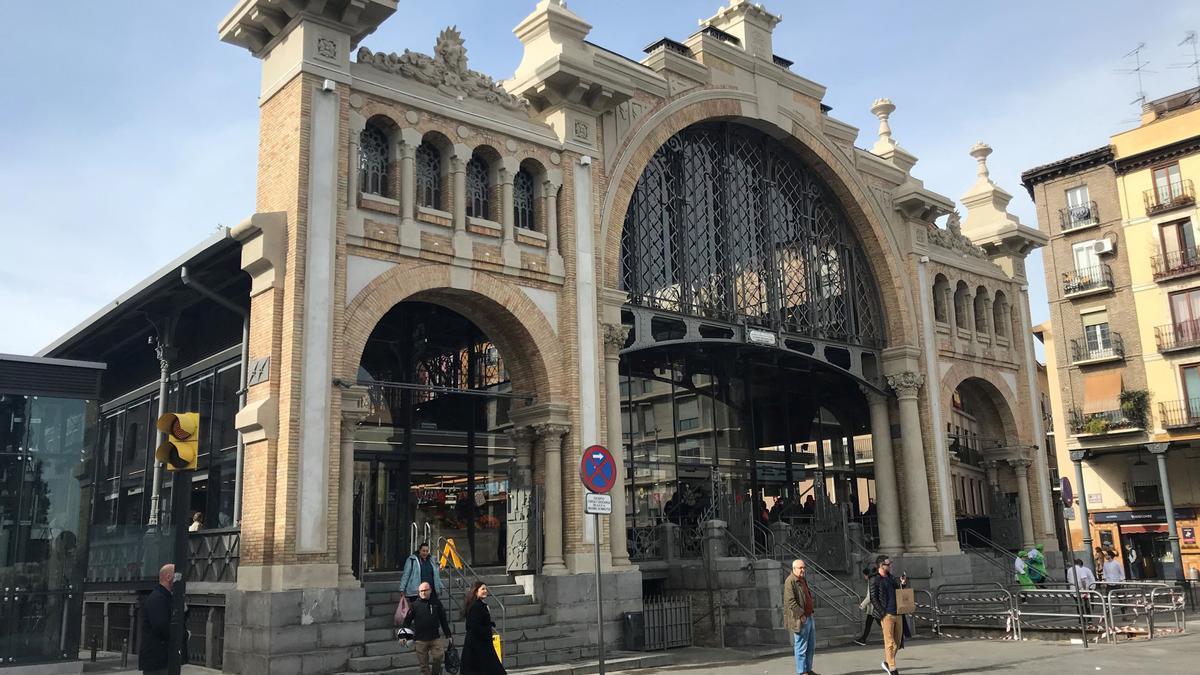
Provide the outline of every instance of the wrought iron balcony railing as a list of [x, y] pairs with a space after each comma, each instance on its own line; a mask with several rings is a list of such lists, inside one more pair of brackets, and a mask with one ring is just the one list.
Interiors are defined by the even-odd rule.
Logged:
[[1113, 274], [1110, 266], [1102, 263], [1098, 265], [1062, 273], [1063, 295], [1068, 296], [1103, 290], [1113, 290]]
[[1159, 402], [1159, 410], [1162, 426], [1166, 429], [1175, 429], [1200, 426], [1200, 399], [1195, 398], [1164, 402]]
[[1069, 414], [1069, 426], [1073, 435], [1095, 435], [1134, 430], [1139, 428], [1134, 421], [1129, 419], [1124, 411], [1120, 409], [1088, 413], [1083, 413], [1078, 409], [1072, 409]]
[[984, 459], [984, 451], [1004, 447], [1004, 442], [999, 439], [968, 434], [947, 434], [947, 447], [952, 457], [965, 464], [980, 467]]
[[1070, 206], [1059, 209], [1060, 223], [1060, 229], [1064, 232], [1090, 227], [1099, 223], [1099, 216], [1096, 202], [1090, 201], [1085, 204]]
[[1189, 320], [1155, 327], [1155, 336], [1158, 352], [1167, 352], [1200, 347], [1200, 320]]
[[1144, 200], [1147, 216], [1151, 216], [1168, 211], [1194, 205], [1195, 201], [1194, 190], [1191, 180], [1179, 180], [1144, 191]]
[[1108, 342], [1095, 345], [1089, 345], [1086, 339], [1079, 339], [1071, 340], [1072, 363], [1077, 363], [1091, 361], [1123, 359], [1125, 355], [1122, 338], [1119, 332], [1110, 332]]
[[1192, 247], [1178, 251], [1173, 251], [1151, 257], [1153, 276], [1156, 281], [1188, 275], [1200, 272], [1200, 247]]

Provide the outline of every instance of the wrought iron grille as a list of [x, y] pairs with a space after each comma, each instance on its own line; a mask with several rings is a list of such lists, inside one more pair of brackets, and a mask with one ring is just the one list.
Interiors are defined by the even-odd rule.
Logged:
[[467, 162], [466, 169], [467, 215], [473, 217], [485, 219], [489, 218], [490, 210], [490, 189], [487, 162], [476, 154]]
[[770, 327], [781, 331], [874, 347], [882, 344], [884, 335], [876, 286], [861, 245], [835, 196], [818, 176], [772, 138], [744, 126], [726, 123], [691, 126], [672, 137], [657, 151], [638, 181], [626, 215], [622, 244], [622, 281], [632, 304], [716, 320]]
[[240, 528], [235, 528], [202, 530], [189, 534], [188, 544], [189, 556], [188, 582], [205, 582], [232, 583], [236, 582], [240, 556]]
[[663, 559], [662, 537], [658, 526], [638, 526], [627, 528], [627, 545], [629, 556], [631, 561], [659, 560]]
[[388, 143], [386, 133], [374, 126], [366, 126], [360, 135], [360, 173], [359, 178], [360, 190], [365, 193], [388, 196]]
[[534, 230], [534, 183], [532, 173], [522, 168], [514, 175], [513, 196], [514, 220], [516, 227], [530, 230]]
[[421, 143], [415, 152], [416, 184], [417, 202], [422, 206], [430, 208], [440, 208], [442, 201], [442, 176], [441, 157], [439, 151], [429, 143]]

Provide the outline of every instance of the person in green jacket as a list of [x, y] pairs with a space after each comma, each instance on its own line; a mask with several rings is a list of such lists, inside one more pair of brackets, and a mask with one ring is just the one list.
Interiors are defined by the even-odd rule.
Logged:
[[1027, 551], [1023, 550], [1019, 550], [1014, 561], [1014, 569], [1017, 581], [1023, 588], [1032, 589], [1036, 587], [1029, 574], [1029, 566], [1026, 560]]
[[1045, 582], [1047, 578], [1047, 572], [1045, 558], [1043, 551], [1043, 545], [1037, 544], [1027, 552], [1027, 569], [1031, 582], [1036, 585]]

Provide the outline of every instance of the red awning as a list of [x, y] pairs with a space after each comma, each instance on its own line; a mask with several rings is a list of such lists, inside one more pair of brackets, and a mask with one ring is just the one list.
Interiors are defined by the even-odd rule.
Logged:
[[1168, 533], [1168, 528], [1166, 524], [1140, 524], [1126, 525], [1122, 524], [1119, 528], [1122, 534], [1146, 533]]

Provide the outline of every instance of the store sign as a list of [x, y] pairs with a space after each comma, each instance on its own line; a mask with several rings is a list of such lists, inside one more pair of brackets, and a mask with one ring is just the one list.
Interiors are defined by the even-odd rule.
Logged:
[[1103, 504], [1103, 497], [1102, 493], [1088, 493], [1087, 498], [1088, 504]]
[[[1095, 513], [1093, 517], [1096, 523], [1131, 523], [1154, 522], [1165, 522], [1166, 518], [1165, 510], [1161, 509], [1141, 511], [1126, 511]], [[1193, 508], [1175, 509], [1175, 516], [1176, 520], [1185, 519], [1191, 519], [1196, 517], [1196, 510]]]
[[1196, 541], [1195, 538], [1195, 527], [1184, 527], [1181, 528], [1183, 543], [1189, 545], [1194, 545]]

